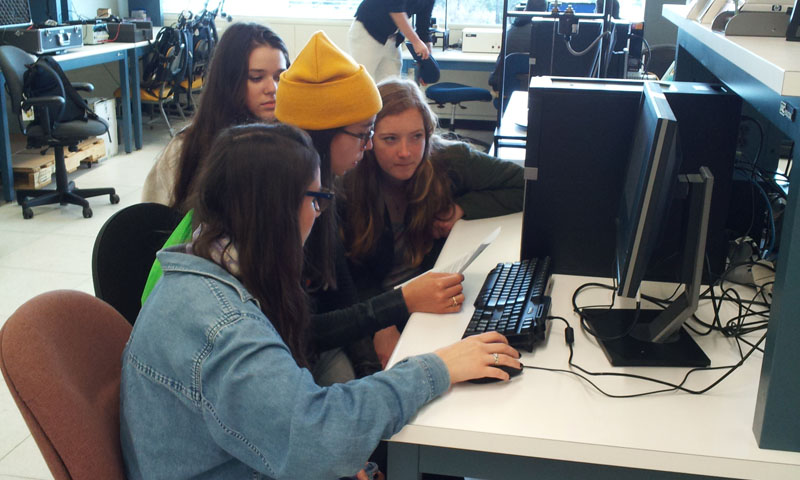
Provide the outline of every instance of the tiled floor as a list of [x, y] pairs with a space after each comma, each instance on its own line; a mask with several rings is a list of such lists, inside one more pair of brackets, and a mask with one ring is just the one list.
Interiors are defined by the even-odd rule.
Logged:
[[[29, 220], [22, 219], [21, 208], [15, 203], [0, 204], [0, 326], [23, 303], [39, 293], [57, 289], [73, 289], [93, 294], [91, 271], [91, 255], [96, 234], [107, 219], [115, 212], [128, 205], [139, 202], [144, 180], [155, 158], [169, 139], [168, 133], [157, 125], [155, 130], [144, 129], [144, 149], [129, 154], [121, 153], [88, 169], [83, 167], [69, 177], [81, 188], [113, 186], [122, 200], [116, 205], [109, 204], [108, 195], [90, 199], [94, 217], [84, 220], [80, 206], [50, 206], [34, 207], [34, 218]], [[37, 479], [52, 479], [51, 475], [4, 382], [0, 382], [0, 480]]]
[[[114, 187], [121, 198], [120, 204], [110, 205], [107, 195], [90, 199], [93, 215], [91, 219], [83, 219], [81, 207], [52, 205], [34, 208], [34, 218], [29, 220], [22, 219], [21, 208], [15, 203], [0, 204], [0, 326], [23, 303], [38, 294], [57, 289], [72, 289], [94, 294], [91, 273], [91, 255], [96, 234], [107, 219], [114, 213], [124, 207], [139, 202], [144, 180], [156, 157], [169, 139], [166, 129], [160, 128], [154, 130], [144, 129], [144, 149], [128, 154], [122, 153], [87, 169], [83, 167], [69, 176], [80, 187]], [[53, 479], [4, 382], [0, 382], [0, 480], [39, 479]], [[491, 142], [491, 133], [471, 131], [463, 133]]]

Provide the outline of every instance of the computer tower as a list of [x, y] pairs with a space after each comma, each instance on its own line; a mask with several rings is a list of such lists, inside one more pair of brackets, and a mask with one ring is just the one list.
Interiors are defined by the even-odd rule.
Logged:
[[[543, 77], [532, 79], [529, 94], [529, 122], [527, 139], [525, 200], [521, 256], [527, 258], [550, 255], [554, 273], [608, 277], [614, 276], [616, 231], [616, 221], [632, 134], [642, 92], [642, 81]], [[683, 158], [680, 173], [696, 173], [702, 165], [707, 166], [715, 176], [707, 248], [712, 272], [718, 274], [723, 270], [727, 248], [727, 236], [725, 230], [741, 104], [740, 98], [720, 85], [675, 82], [662, 84], [662, 88], [678, 121], [678, 134]], [[651, 280], [675, 280], [680, 262], [683, 200], [675, 199], [662, 234], [663, 242], [657, 248], [645, 278]]]

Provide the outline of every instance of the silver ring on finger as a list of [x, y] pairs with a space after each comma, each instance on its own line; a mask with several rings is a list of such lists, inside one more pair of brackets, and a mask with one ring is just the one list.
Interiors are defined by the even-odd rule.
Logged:
[[494, 361], [493, 365], [496, 366], [498, 365], [499, 354], [497, 353], [493, 353]]
[[459, 305], [457, 301], [455, 296], [453, 296], [452, 298], [451, 296], [453, 303], [452, 307], [457, 307]]

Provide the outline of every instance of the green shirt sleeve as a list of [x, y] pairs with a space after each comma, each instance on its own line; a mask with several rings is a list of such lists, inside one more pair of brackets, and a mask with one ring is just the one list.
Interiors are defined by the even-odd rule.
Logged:
[[[184, 217], [163, 245], [162, 249], [175, 245], [186, 243], [191, 240], [192, 232], [192, 217], [193, 211], [190, 210]], [[142, 295], [141, 300], [143, 306], [158, 281], [162, 277], [163, 273], [160, 263], [157, 258], [153, 264], [147, 278]]]
[[432, 160], [442, 165], [450, 177], [455, 202], [464, 210], [464, 218], [470, 220], [504, 215], [521, 211], [523, 207], [524, 187], [523, 168], [511, 162], [500, 160], [471, 148], [463, 143], [456, 143], [432, 153]]

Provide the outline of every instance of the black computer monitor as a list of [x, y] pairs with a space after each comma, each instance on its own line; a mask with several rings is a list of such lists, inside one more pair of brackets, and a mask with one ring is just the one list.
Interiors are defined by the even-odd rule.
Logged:
[[654, 82], [645, 82], [634, 132], [618, 215], [616, 249], [617, 294], [623, 297], [635, 298], [654, 250], [659, 244], [671, 202], [675, 195], [689, 194], [684, 225], [685, 233], [681, 272], [682, 294], [664, 310], [626, 309], [585, 309], [584, 314], [611, 363], [616, 366], [708, 366], [709, 360], [682, 326], [697, 308], [704, 256], [713, 177], [704, 166], [697, 174], [679, 175], [681, 159], [678, 137], [678, 123], [660, 86]]
[[641, 281], [658, 240], [677, 179], [681, 156], [677, 140], [678, 132], [677, 121], [659, 85], [651, 82], [645, 82], [629, 156], [617, 221], [616, 264], [619, 295], [631, 298], [636, 296]]
[[582, 77], [598, 76], [600, 66], [601, 38], [604, 23], [602, 19], [590, 19], [580, 18], [578, 25], [578, 32], [572, 35], [568, 44], [566, 38], [558, 33], [558, 19], [550, 17], [532, 17], [531, 42], [531, 76], [559, 76]]
[[29, 0], [0, 0], [0, 28], [8, 28], [28, 26], [32, 24], [31, 11]]

